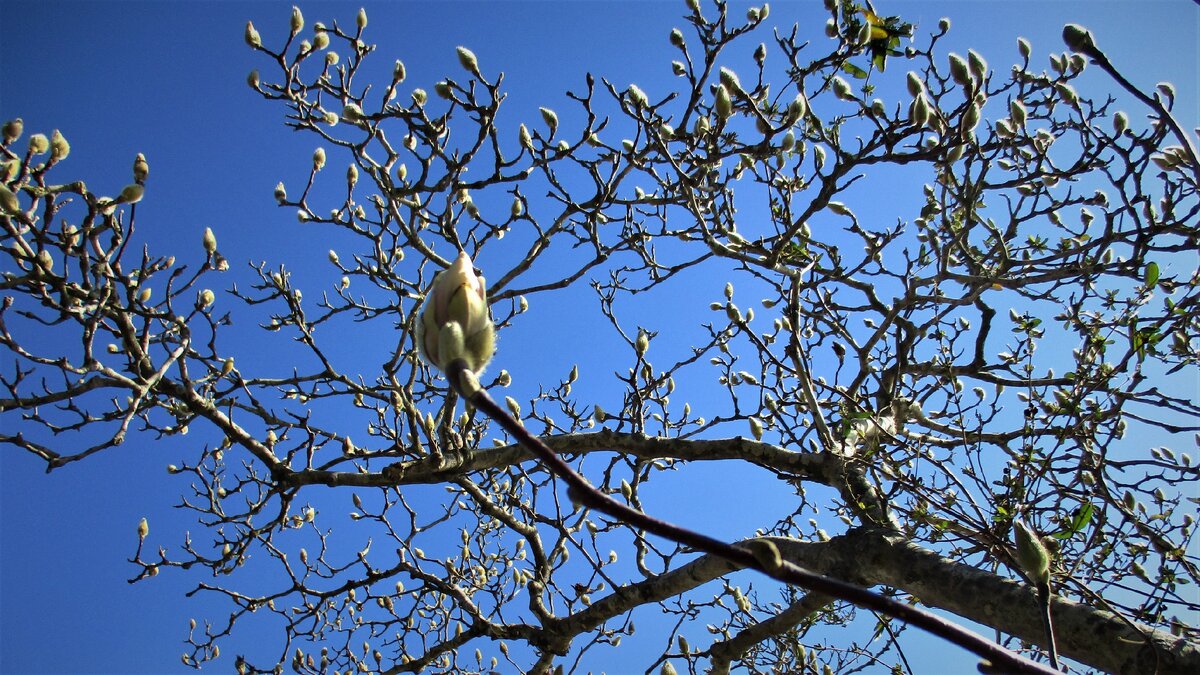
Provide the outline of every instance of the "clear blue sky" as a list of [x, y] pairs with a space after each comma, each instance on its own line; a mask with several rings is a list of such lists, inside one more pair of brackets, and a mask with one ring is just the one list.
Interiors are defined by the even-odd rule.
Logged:
[[[24, 117], [27, 134], [61, 129], [74, 147], [58, 178], [82, 178], [95, 191], [114, 194], [129, 181], [129, 167], [136, 152], [147, 154], [152, 176], [139, 216], [144, 240], [156, 252], [196, 255], [204, 226], [212, 226], [237, 275], [247, 261], [289, 262], [301, 283], [327, 284], [326, 244], [298, 227], [292, 212], [276, 208], [270, 192], [277, 181], [300, 182], [316, 142], [283, 128], [278, 107], [266, 103], [244, 85], [248, 71], [265, 66], [242, 42], [243, 23], [251, 18], [266, 41], [276, 43], [286, 30], [291, 2], [5, 2], [0, 7], [0, 118]], [[134, 435], [122, 447], [47, 477], [41, 463], [5, 447], [0, 454], [0, 672], [170, 672], [187, 670], [178, 661], [189, 618], [228, 610], [182, 594], [204, 579], [186, 574], [163, 574], [152, 582], [128, 586], [138, 518], [149, 516], [156, 541], [173, 544], [196, 525], [174, 508], [187, 484], [163, 471], [188, 451], [189, 438], [165, 443]], [[395, 57], [405, 60], [412, 85], [426, 87], [458, 67], [453, 47], [464, 44], [476, 52], [486, 72], [506, 72], [508, 120], [536, 121], [538, 105], [567, 109], [565, 90], [579, 87], [589, 70], [620, 85], [635, 81], [654, 96], [672, 87], [667, 33], [681, 23], [682, 0], [654, 2], [465, 2], [368, 4], [368, 40], [380, 46], [375, 60], [381, 82]], [[1169, 79], [1179, 87], [1179, 114], [1189, 127], [1197, 125], [1197, 47], [1200, 12], [1187, 0], [1123, 2], [878, 2], [880, 14], [897, 14], [929, 31], [943, 15], [954, 21], [944, 48], [962, 53], [972, 46], [1002, 72], [1016, 59], [1016, 36], [1029, 37], [1039, 60], [1064, 50], [1059, 33], [1066, 22], [1086, 24], [1118, 67], [1142, 86]], [[573, 327], [562, 323], [556, 332], [520, 336], [522, 351], [539, 357], [505, 356], [520, 385], [533, 392], [539, 377], [562, 377], [572, 360], [553, 340]], [[823, 13], [816, 2], [773, 2], [770, 21], [822, 39]], [[359, 3], [302, 3], [307, 21], [352, 25]], [[276, 638], [274, 632], [250, 630], [222, 648], [227, 656]], [[270, 344], [238, 345], [238, 363], [270, 355]], [[745, 522], [709, 521], [718, 534], [746, 536]], [[698, 289], [706, 305], [724, 283], [712, 279], [712, 288]], [[601, 361], [588, 364], [597, 375], [613, 370]], [[224, 657], [215, 670], [230, 672], [233, 659]]]

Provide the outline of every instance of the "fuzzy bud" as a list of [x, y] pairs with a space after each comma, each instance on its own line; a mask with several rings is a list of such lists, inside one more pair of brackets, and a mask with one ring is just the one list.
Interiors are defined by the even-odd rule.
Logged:
[[647, 95], [635, 84], [631, 84], [628, 88], [627, 91], [630, 101], [635, 108], [643, 108], [648, 106], [649, 104]]
[[368, 23], [368, 19], [367, 14], [364, 8], [360, 8], [356, 16], [356, 26], [360, 32], [366, 27]]
[[293, 36], [299, 33], [302, 29], [304, 25], [304, 20], [301, 11], [297, 6], [293, 6], [293, 7], [290, 19], [290, 29]]
[[971, 83], [970, 70], [967, 62], [959, 55], [951, 52], [949, 56], [950, 72], [953, 79], [959, 86], [965, 86]]
[[1096, 50], [1095, 44], [1091, 33], [1083, 27], [1077, 24], [1068, 24], [1064, 26], [1062, 37], [1068, 48], [1074, 52], [1078, 52], [1089, 55]]
[[217, 251], [217, 240], [211, 228], [206, 227], [203, 236], [203, 245], [206, 252], [211, 255]]
[[544, 121], [550, 130], [550, 137], [552, 138], [556, 132], [559, 122], [557, 115], [553, 110], [544, 107], [540, 107], [539, 110]]
[[135, 203], [140, 202], [144, 194], [144, 187], [139, 184], [135, 183], [127, 185], [123, 188], [117, 199], [117, 203]]
[[325, 151], [322, 147], [318, 147], [314, 152], [312, 158], [314, 172], [322, 170], [326, 162], [326, 155]]
[[1026, 38], [1020, 37], [1018, 39], [1018, 51], [1022, 58], [1027, 59], [1031, 56], [1031, 43]]
[[1115, 131], [1117, 135], [1123, 135], [1128, 128], [1129, 124], [1128, 116], [1124, 111], [1119, 111], [1114, 115], [1113, 122], [1114, 131]]
[[1016, 554], [1017, 560], [1024, 572], [1036, 583], [1041, 584], [1048, 583], [1050, 578], [1049, 572], [1050, 558], [1049, 552], [1036, 533], [1021, 520], [1014, 520], [1014, 532], [1016, 544]]
[[800, 121], [807, 115], [809, 106], [807, 100], [803, 94], [798, 94], [788, 106], [787, 117], [789, 123], [794, 123]]
[[133, 174], [135, 182], [142, 183], [147, 179], [149, 170], [148, 163], [145, 157], [142, 153], [138, 153], [135, 158], [135, 161], [133, 167]]
[[1010, 102], [1010, 115], [1013, 122], [1016, 127], [1024, 127], [1027, 120], [1027, 111], [1022, 101], [1015, 99]]
[[18, 215], [21, 211], [18, 196], [2, 183], [0, 183], [0, 210], [9, 215]]
[[917, 72], [908, 71], [906, 82], [908, 93], [915, 98], [925, 92], [924, 85]]
[[484, 278], [475, 274], [470, 257], [463, 251], [451, 265], [437, 275], [426, 296], [425, 303], [417, 322], [416, 339], [419, 351], [426, 361], [444, 371], [453, 360], [463, 359], [470, 370], [479, 374], [492, 358], [495, 343], [494, 326], [489, 314]]
[[148, 536], [149, 530], [148, 521], [144, 516], [139, 522], [137, 528], [137, 532], [140, 540], [144, 540]]
[[19, 139], [23, 132], [23, 120], [20, 118], [15, 118], [4, 123], [1, 131], [5, 144], [14, 142]]
[[719, 84], [716, 89], [715, 104], [716, 113], [721, 120], [727, 120], [732, 114], [732, 102], [728, 88], [723, 84]]
[[458, 46], [456, 49], [459, 62], [463, 68], [472, 74], [478, 77], [482, 77], [480, 71], [477, 58], [472, 51], [462, 46]]
[[649, 337], [645, 331], [639, 331], [639, 334], [635, 342], [635, 351], [639, 357], [644, 355], [648, 351], [649, 341]]
[[53, 131], [50, 142], [51, 154], [51, 158], [56, 161], [60, 161], [66, 158], [70, 152], [70, 145], [58, 129]]
[[844, 100], [850, 101], [854, 100], [852, 89], [848, 82], [839, 76], [834, 76], [831, 81], [832, 90], [837, 98]]
[[32, 154], [36, 155], [44, 153], [49, 149], [49, 141], [44, 134], [33, 134], [29, 140], [29, 148]]

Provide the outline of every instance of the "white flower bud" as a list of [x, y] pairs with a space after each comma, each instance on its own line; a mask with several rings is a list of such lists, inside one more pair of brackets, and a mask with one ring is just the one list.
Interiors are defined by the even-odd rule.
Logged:
[[971, 82], [970, 71], [967, 62], [959, 55], [952, 52], [949, 56], [950, 72], [953, 79], [959, 86], [965, 86]]
[[457, 46], [456, 51], [460, 65], [470, 73], [478, 77], [482, 77], [477, 58], [473, 52], [467, 48], [462, 46]]
[[549, 128], [550, 132], [550, 137], [553, 137], [556, 132], [559, 122], [557, 115], [553, 110], [544, 107], [540, 107], [539, 110], [544, 121]]
[[312, 158], [313, 168], [316, 172], [322, 170], [326, 162], [326, 154], [323, 147], [318, 147], [314, 152]]
[[730, 96], [728, 88], [723, 84], [719, 84], [716, 89], [715, 100], [715, 109], [719, 119], [726, 120], [732, 115], [732, 100]]
[[831, 81], [832, 90], [837, 98], [844, 100], [850, 101], [854, 100], [852, 89], [848, 82], [839, 76], [834, 76]]
[[417, 321], [416, 338], [418, 349], [427, 362], [443, 370], [454, 360], [463, 359], [470, 370], [479, 374], [491, 359], [494, 351], [494, 327], [489, 313], [484, 279], [475, 274], [470, 257], [463, 251], [451, 265], [437, 275], [426, 296], [425, 302]]
[[50, 142], [51, 154], [51, 158], [56, 161], [60, 161], [66, 158], [70, 152], [70, 145], [58, 129], [53, 131]]
[[294, 6], [292, 12], [290, 19], [290, 24], [291, 34], [294, 35], [298, 34], [303, 27], [304, 23], [303, 15], [298, 7]]
[[29, 140], [29, 148], [32, 154], [37, 155], [44, 153], [49, 149], [49, 139], [43, 134], [33, 134]]
[[261, 37], [251, 21], [247, 21], [245, 29], [244, 38], [246, 43], [253, 48], [257, 48], [261, 47]]
[[211, 255], [217, 251], [217, 241], [211, 228], [207, 227], [206, 228], [203, 235], [203, 245], [206, 252]]

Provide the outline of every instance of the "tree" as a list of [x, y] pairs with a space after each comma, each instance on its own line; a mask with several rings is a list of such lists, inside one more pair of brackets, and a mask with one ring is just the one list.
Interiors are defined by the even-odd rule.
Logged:
[[[1183, 487], [1198, 471], [1177, 447], [1196, 428], [1196, 151], [1173, 114], [1174, 88], [1143, 92], [1127, 82], [1090, 34], [1071, 26], [1049, 72], [1039, 72], [1025, 43], [1012, 74], [939, 50], [949, 25], [921, 28], [845, 5], [831, 8], [828, 43], [787, 33], [734, 67], [732, 54], [763, 31], [765, 5], [743, 17], [720, 5], [689, 5], [675, 44], [679, 87], [670, 93], [588, 77], [571, 102], [518, 125], [500, 122], [501, 76], [464, 47], [457, 55], [463, 72], [432, 85], [407, 83], [402, 63], [368, 89], [366, 19], [307, 30], [297, 10], [288, 33], [245, 31], [264, 64], [249, 86], [285, 111], [288, 126], [321, 140], [302, 187], [279, 185], [275, 199], [338, 244], [328, 256], [340, 279], [323, 292], [302, 294], [287, 267], [258, 264], [253, 281], [225, 288], [220, 275], [229, 265], [211, 231], [179, 251], [137, 253], [134, 229], [150, 166], [136, 160], [131, 184], [111, 199], [60, 177], [67, 140], [4, 127], [4, 400], [3, 441], [59, 470], [120, 445], [128, 436], [201, 439], [192, 459], [169, 470], [192, 484], [182, 501], [206, 530], [169, 541], [138, 527], [135, 579], [181, 570], [211, 570], [198, 589], [226, 598], [230, 612], [195, 626], [186, 663], [215, 659], [222, 640], [258, 615], [272, 614], [285, 635], [266, 660], [239, 661], [244, 669], [478, 670], [564, 666], [631, 637], [648, 608], [672, 617], [644, 668], [852, 669], [872, 660], [904, 668], [903, 624], [868, 614], [875, 635], [843, 634], [832, 644], [811, 638], [825, 627], [853, 623], [858, 611], [834, 597], [776, 584], [573, 503], [560, 481], [417, 356], [416, 327], [431, 278], [465, 249], [485, 273], [500, 354], [482, 384], [497, 393], [514, 383], [507, 408], [601, 490], [648, 512], [704, 462], [750, 465], [717, 498], [733, 502], [782, 485], [792, 496], [785, 513], [755, 536], [801, 567], [992, 627], [1007, 647], [1043, 657], [1050, 650], [1036, 589], [1041, 573], [1015, 545], [1018, 517], [1050, 548], [1053, 633], [1062, 656], [1101, 671], [1193, 671], [1196, 665], [1194, 504]], [[530, 388], [501, 368], [527, 322], [526, 307], [562, 296], [561, 312], [595, 314], [589, 339], [608, 330], [622, 349]], [[285, 365], [229, 358], [251, 333], [234, 320], [237, 301], [256, 314]], [[708, 315], [682, 318], [681, 286], [700, 275], [730, 280]], [[1133, 115], [1075, 88], [1085, 69], [1100, 70], [1140, 107]], [[901, 194], [886, 220], [861, 216], [879, 194]], [[350, 514], [316, 494], [322, 485], [353, 495]], [[357, 355], [341, 353], [347, 334], [360, 336]], [[334, 179], [327, 163], [350, 162]]]

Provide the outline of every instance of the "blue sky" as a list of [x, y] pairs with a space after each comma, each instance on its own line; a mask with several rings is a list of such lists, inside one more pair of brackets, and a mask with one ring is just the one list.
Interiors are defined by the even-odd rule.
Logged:
[[[252, 19], [266, 42], [276, 42], [285, 34], [291, 2], [21, 2], [5, 0], [0, 28], [0, 118], [23, 117], [27, 134], [60, 129], [72, 143], [72, 154], [57, 175], [83, 179], [94, 191], [115, 194], [127, 183], [134, 154], [146, 153], [152, 175], [139, 214], [140, 236], [154, 251], [196, 256], [204, 227], [213, 227], [237, 275], [247, 261], [287, 262], [302, 284], [328, 284], [327, 242], [298, 227], [292, 211], [277, 209], [270, 193], [276, 182], [299, 183], [305, 176], [315, 142], [283, 127], [279, 110], [246, 88], [246, 74], [265, 65], [242, 42], [243, 23]], [[178, 662], [189, 618], [222, 611], [221, 605], [183, 597], [202, 578], [166, 573], [152, 582], [128, 586], [137, 520], [146, 515], [159, 542], [178, 543], [186, 529], [198, 529], [186, 513], [172, 508], [187, 484], [163, 471], [198, 442], [193, 437], [164, 442], [133, 436], [124, 446], [49, 476], [39, 462], [5, 447], [0, 453], [0, 672], [166, 672], [187, 670]], [[606, 77], [619, 86], [634, 81], [654, 97], [673, 86], [667, 33], [681, 23], [682, 0], [657, 2], [468, 2], [367, 4], [378, 80], [384, 81], [394, 58], [405, 60], [412, 85], [426, 87], [459, 69], [453, 47], [465, 44], [476, 53], [486, 73], [506, 72], [506, 123], [536, 122], [539, 105], [568, 110], [564, 90], [581, 87], [585, 71]], [[943, 49], [964, 53], [969, 46], [984, 54], [998, 72], [1016, 60], [1016, 36], [1032, 40], [1036, 60], [1064, 50], [1059, 34], [1065, 22], [1083, 23], [1129, 79], [1145, 87], [1166, 79], [1179, 86], [1178, 112], [1188, 127], [1197, 126], [1199, 11], [1186, 0], [1130, 2], [880, 2], [880, 14], [896, 14], [928, 31], [944, 15], [954, 22]], [[507, 336], [503, 364], [529, 392], [540, 379], [562, 378], [574, 360], [562, 341], [576, 329], [569, 307], [545, 306], [546, 328]], [[824, 13], [815, 2], [773, 2], [770, 22], [823, 38]], [[359, 3], [302, 3], [307, 21], [352, 25]], [[745, 536], [746, 515], [714, 510], [689, 515], [719, 534]], [[235, 345], [239, 363], [270, 358], [279, 346], [265, 341]], [[222, 650], [229, 655], [275, 635], [268, 630], [243, 634]], [[698, 280], [696, 307], [719, 297], [723, 280]], [[603, 362], [605, 337], [581, 369], [599, 376], [614, 370]], [[663, 330], [671, 312], [659, 309], [633, 318]], [[0, 420], [7, 430], [21, 423], [11, 415]], [[232, 658], [214, 664], [221, 673], [232, 669]], [[667, 516], [673, 499], [667, 495], [659, 505]], [[1094, 71], [1089, 82], [1108, 87]], [[344, 166], [346, 158], [331, 158], [332, 167]]]

